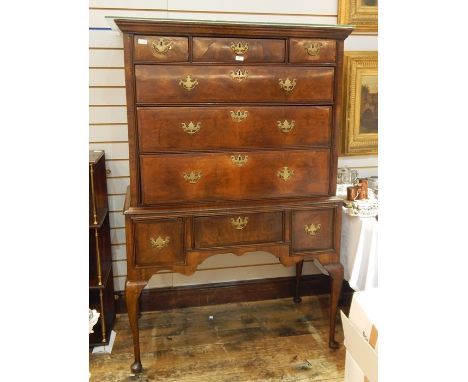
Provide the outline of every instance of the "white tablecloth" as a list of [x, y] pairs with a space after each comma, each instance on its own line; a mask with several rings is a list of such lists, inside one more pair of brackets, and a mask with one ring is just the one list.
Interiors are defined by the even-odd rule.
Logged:
[[378, 221], [373, 217], [362, 217], [350, 216], [345, 213], [343, 207], [343, 212], [340, 260], [344, 267], [344, 278], [348, 281], [351, 288], [357, 291], [378, 287], [378, 261], [377, 250], [378, 228]]

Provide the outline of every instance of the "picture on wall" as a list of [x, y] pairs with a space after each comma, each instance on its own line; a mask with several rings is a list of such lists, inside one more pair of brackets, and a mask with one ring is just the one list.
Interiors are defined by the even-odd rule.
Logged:
[[338, 9], [338, 24], [350, 24], [355, 26], [356, 28], [353, 33], [378, 32], [378, 0], [339, 0]]
[[342, 155], [374, 155], [378, 153], [378, 56], [377, 52], [361, 52], [349, 51], [345, 53], [344, 67], [343, 102], [344, 117], [342, 127]]

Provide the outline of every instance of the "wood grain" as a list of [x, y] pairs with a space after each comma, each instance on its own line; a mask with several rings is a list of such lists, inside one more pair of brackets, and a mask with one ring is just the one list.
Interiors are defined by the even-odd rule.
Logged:
[[[303, 63], [307, 62], [312, 63], [335, 63], [336, 47], [336, 40], [312, 39], [297, 39], [293, 38], [289, 40], [290, 48], [290, 63]], [[319, 47], [316, 54], [308, 54], [307, 48], [315, 45]]]
[[[330, 147], [331, 137], [332, 107], [328, 106], [254, 106], [238, 104], [239, 105], [208, 107], [201, 106], [191, 107], [137, 107], [140, 152], [170, 151], [185, 150], [189, 151], [209, 149], [285, 148], [298, 147]], [[240, 122], [236, 122], [231, 116], [231, 112], [238, 112], [245, 113], [246, 118]], [[187, 126], [191, 122], [198, 127], [198, 131], [193, 130], [188, 133], [183, 129], [183, 123]], [[289, 125], [294, 124], [290, 131], [281, 131], [278, 125], [285, 126], [285, 120]]]
[[[343, 381], [345, 348], [334, 350], [328, 349], [328, 314], [329, 300], [327, 296], [303, 297], [303, 304], [294, 304], [290, 298], [269, 301], [249, 302], [170, 310], [163, 313], [143, 313], [139, 321], [141, 350], [141, 357], [144, 367], [143, 372], [137, 378], [128, 371], [128, 365], [132, 360], [132, 338], [127, 316], [118, 316], [115, 327], [117, 334], [112, 354], [90, 354], [90, 382], [153, 381], [179, 382], [234, 381]], [[343, 337], [341, 325], [337, 325], [336, 337], [341, 341]]]
[[[201, 248], [216, 247], [226, 245], [234, 245], [238, 244], [280, 242], [283, 238], [282, 226], [283, 216], [282, 212], [270, 212], [268, 213], [246, 214], [227, 215], [212, 217], [198, 217], [194, 219], [194, 248]], [[246, 226], [235, 226], [238, 218]]]
[[[312, 102], [333, 103], [334, 68], [333, 67], [251, 66], [229, 66], [213, 65], [208, 67], [204, 66], [169, 65], [135, 65], [136, 97], [136, 103], [170, 103], [179, 102], [183, 103], [206, 102], [279, 102], [283, 103], [300, 102]], [[283, 90], [279, 85], [279, 80], [287, 81], [297, 80], [294, 89], [288, 92]], [[231, 73], [239, 70], [248, 72], [248, 77], [240, 82], [231, 78]], [[196, 80], [198, 84], [191, 90], [185, 90], [179, 81], [186, 80], [189, 75], [192, 82]]]
[[[239, 63], [258, 62], [267, 63], [271, 62], [276, 63], [281, 63], [285, 62], [285, 40], [265, 39], [249, 39], [243, 38], [239, 39], [227, 38], [213, 38], [193, 37], [193, 62], [224, 62]], [[237, 43], [246, 44], [247, 50], [241, 54], [235, 52], [230, 46]]]
[[[254, 199], [265, 198], [300, 196], [326, 195], [328, 191], [328, 170], [330, 158], [330, 150], [324, 149], [313, 149], [306, 151], [277, 151], [247, 152], [231, 151], [227, 153], [179, 154], [140, 155], [142, 199], [142, 205], [150, 205], [166, 203], [197, 201]], [[235, 165], [232, 161], [231, 155], [247, 156], [247, 163], [241, 167]], [[294, 173], [286, 181], [281, 179], [278, 174], [285, 166]], [[200, 179], [193, 183], [188, 182], [183, 175], [193, 172], [200, 173]], [[172, 185], [167, 187], [162, 185]]]
[[[188, 37], [160, 36], [156, 36], [136, 35], [134, 38], [134, 60], [141, 62], [166, 62], [170, 61], [175, 62], [179, 62], [188, 61]], [[167, 52], [158, 53], [154, 53], [152, 46], [153, 42], [156, 44], [161, 41], [166, 44], [169, 44], [170, 48]]]

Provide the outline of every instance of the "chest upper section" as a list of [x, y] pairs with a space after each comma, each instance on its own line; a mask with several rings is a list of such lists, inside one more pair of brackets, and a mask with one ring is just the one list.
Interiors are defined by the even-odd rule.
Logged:
[[343, 47], [343, 41], [351, 31], [346, 28], [279, 24], [275, 25], [231, 23], [214, 23], [130, 20], [114, 20], [126, 36], [125, 57], [127, 76], [132, 78], [133, 100], [136, 105], [155, 104], [229, 103], [314, 104], [330, 104], [334, 102], [336, 90], [336, 70]]

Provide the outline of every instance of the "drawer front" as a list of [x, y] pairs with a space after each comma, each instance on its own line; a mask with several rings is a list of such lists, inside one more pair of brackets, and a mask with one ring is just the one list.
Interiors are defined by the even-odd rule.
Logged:
[[136, 65], [135, 69], [136, 85], [136, 98], [138, 103], [173, 103], [214, 102], [247, 102], [252, 101], [289, 103], [287, 102], [333, 102], [334, 67], [297, 67], [277, 66], [273, 67], [251, 66], [213, 66], [147, 65]]
[[307, 251], [317, 251], [334, 249], [333, 240], [335, 216], [334, 218], [334, 208], [329, 208], [325, 209], [320, 209], [297, 211], [293, 211], [292, 216], [292, 247], [294, 252]]
[[227, 107], [137, 107], [137, 114], [139, 133], [139, 147], [141, 152], [149, 152], [156, 151], [216, 149], [227, 148], [289, 147], [293, 146], [300, 147], [321, 146], [328, 147], [331, 143], [331, 126], [332, 108], [328, 106], [295, 106], [261, 107], [234, 105]]
[[165, 219], [134, 221], [134, 227], [135, 257], [135, 266], [154, 266], [176, 264], [183, 264], [185, 260], [185, 256], [183, 251], [184, 225], [183, 219]]
[[334, 63], [336, 58], [336, 44], [335, 40], [311, 39], [298, 39], [290, 38], [290, 56], [289, 61], [292, 63]]
[[288, 151], [237, 152], [219, 153], [191, 154], [140, 155], [142, 205], [147, 205], [171, 202], [227, 200], [255, 199], [300, 196], [327, 195], [329, 186], [330, 150], [326, 149], [317, 149], [305, 151]]
[[285, 62], [285, 40], [263, 39], [215, 38], [211, 38], [193, 37], [193, 62], [225, 62], [229, 63], [242, 62], [262, 62], [281, 63]]
[[278, 242], [283, 240], [283, 233], [282, 212], [272, 212], [270, 213], [258, 213], [240, 214], [210, 217], [198, 217], [194, 219], [194, 234], [195, 248], [203, 248], [254, 243], [263, 243]]
[[158, 36], [144, 36], [138, 35], [134, 37], [134, 61], [141, 61], [164, 62], [184, 62], [188, 61], [188, 37]]

